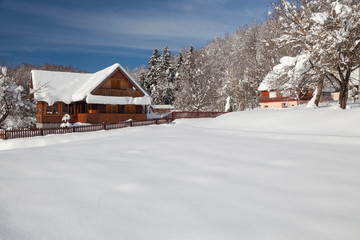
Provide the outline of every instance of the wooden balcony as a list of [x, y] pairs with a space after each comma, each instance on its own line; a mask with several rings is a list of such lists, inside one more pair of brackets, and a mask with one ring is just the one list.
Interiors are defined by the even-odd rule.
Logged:
[[122, 97], [126, 96], [133, 97], [142, 97], [143, 95], [137, 90], [134, 91], [132, 88], [128, 88], [124, 89], [98, 89], [95, 93], [95, 95], [110, 96], [117, 96]]

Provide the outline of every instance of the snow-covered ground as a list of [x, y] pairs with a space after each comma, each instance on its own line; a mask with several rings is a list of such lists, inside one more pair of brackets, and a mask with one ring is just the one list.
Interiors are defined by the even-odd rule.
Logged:
[[300, 108], [289, 110], [258, 110], [227, 114], [214, 119], [177, 120], [174, 124], [121, 129], [117, 130], [0, 141], [0, 235], [0, 239], [45, 240], [79, 239], [94, 240], [142, 239], [171, 240], [197, 239], [296, 240], [330, 240], [334, 239], [358, 240], [360, 232], [360, 107], [353, 104], [349, 110], [325, 108], [317, 109]]

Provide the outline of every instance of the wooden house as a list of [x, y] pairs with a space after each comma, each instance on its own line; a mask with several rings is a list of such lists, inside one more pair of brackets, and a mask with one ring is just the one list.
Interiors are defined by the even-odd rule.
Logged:
[[114, 123], [129, 120], [147, 120], [147, 110], [151, 102], [151, 98], [141, 87], [125, 70], [120, 64], [115, 64], [111, 66], [95, 73], [79, 73], [59, 72], [36, 70], [32, 70], [32, 80], [33, 96], [37, 103], [37, 109], [36, 113], [37, 123], [37, 127], [56, 127], [60, 125], [64, 114], [69, 114], [71, 123], [78, 122], [95, 124], [98, 123]]
[[265, 90], [261, 91], [261, 107], [262, 109], [269, 108], [286, 108], [300, 105], [309, 102], [311, 99], [313, 94], [312, 91], [308, 91], [299, 94], [298, 98], [297, 98], [292, 94], [290, 95], [282, 93], [282, 91], [274, 90], [266, 91], [268, 90]]

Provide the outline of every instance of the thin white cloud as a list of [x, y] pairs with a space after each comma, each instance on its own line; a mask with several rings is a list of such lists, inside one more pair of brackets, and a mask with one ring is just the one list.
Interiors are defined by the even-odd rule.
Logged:
[[[152, 49], [159, 46], [159, 42], [172, 46], [176, 49], [184, 47], [184, 43], [195, 42], [205, 42], [223, 33], [233, 31], [240, 25], [233, 21], [229, 20], [221, 9], [213, 10], [210, 17], [199, 12], [196, 14], [191, 14], [181, 11], [165, 13], [159, 10], [151, 10], [147, 9], [139, 10], [121, 10], [123, 11], [99, 10], [69, 9], [62, 7], [51, 5], [42, 5], [21, 1], [11, 0], [1, 2], [1, 7], [12, 11], [25, 13], [25, 14], [46, 19], [47, 25], [32, 25], [25, 23], [15, 24], [8, 23], [7, 31], [20, 34], [27, 30], [27, 37], [32, 37], [37, 40], [57, 43], [100, 46], [113, 46], [127, 48]], [[227, 0], [195, 0], [192, 5], [220, 4], [224, 4]], [[179, 3], [185, 3], [189, 0], [185, 0]]]

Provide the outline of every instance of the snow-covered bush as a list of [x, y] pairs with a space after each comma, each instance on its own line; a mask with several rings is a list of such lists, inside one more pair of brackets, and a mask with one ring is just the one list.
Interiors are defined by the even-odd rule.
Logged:
[[72, 127], [72, 125], [73, 124], [69, 123], [70, 118], [71, 118], [69, 114], [64, 114], [64, 116], [62, 118], [62, 122], [60, 126], [61, 127]]

